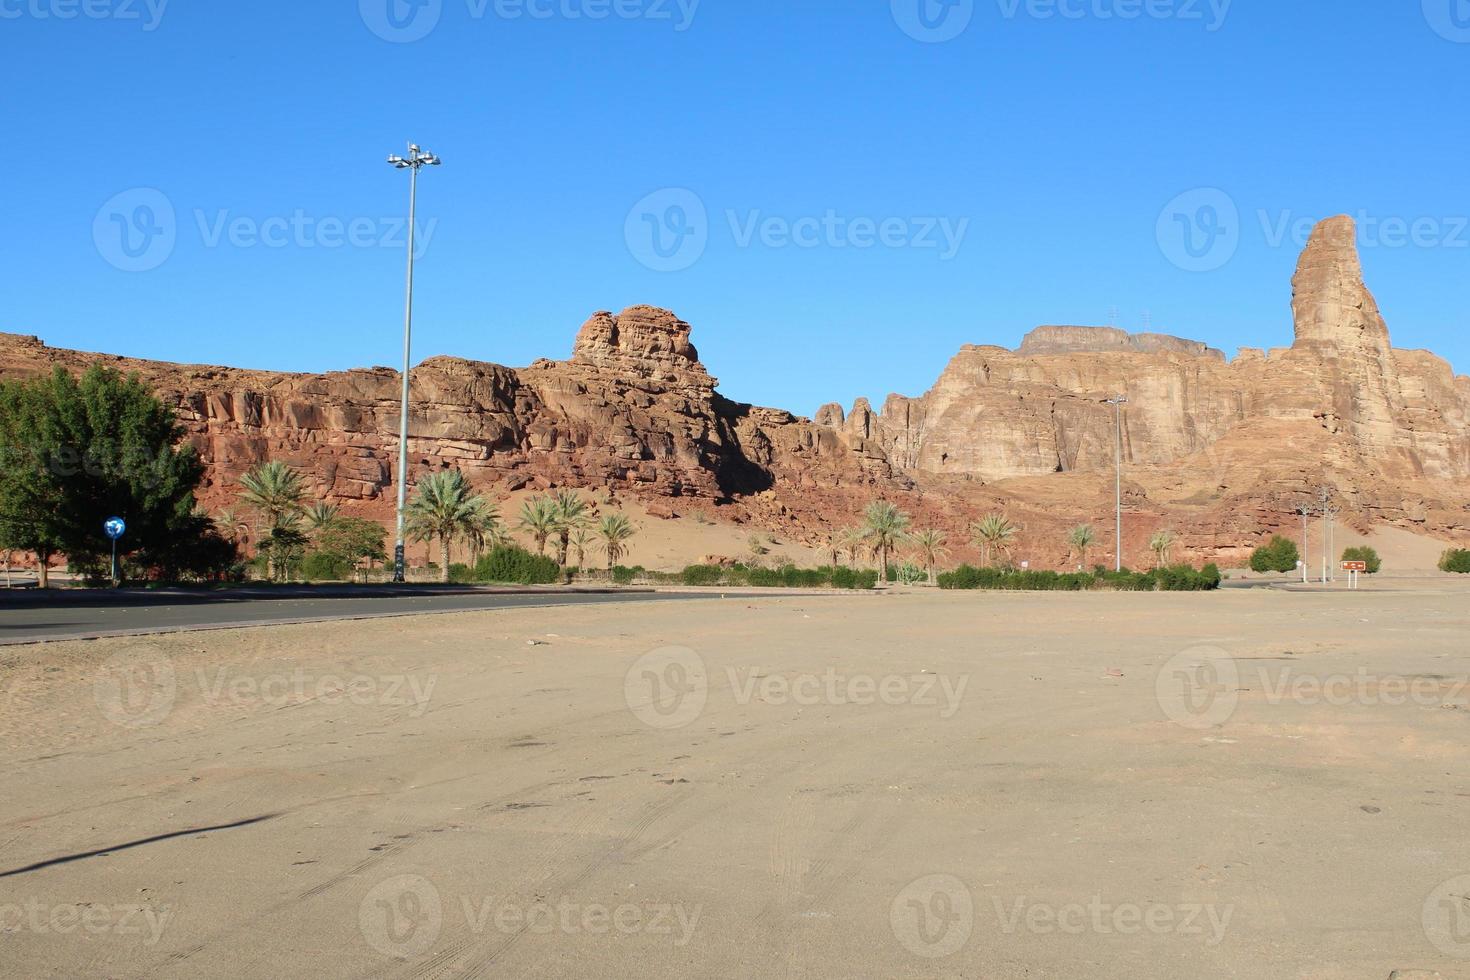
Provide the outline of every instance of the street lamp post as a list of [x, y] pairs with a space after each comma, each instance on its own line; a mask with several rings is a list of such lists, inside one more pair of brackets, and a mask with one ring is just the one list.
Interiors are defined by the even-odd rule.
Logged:
[[1114, 406], [1116, 427], [1115, 438], [1115, 504], [1116, 554], [1115, 570], [1121, 571], [1123, 567], [1123, 539], [1121, 493], [1122, 440], [1121, 413], [1122, 406], [1128, 403], [1127, 396], [1119, 395], [1113, 398], [1107, 399], [1107, 403]]
[[402, 583], [406, 579], [405, 556], [405, 519], [408, 454], [409, 400], [410, 385], [411, 353], [417, 175], [423, 166], [440, 166], [442, 161], [436, 155], [423, 151], [417, 144], [410, 144], [407, 158], [395, 155], [388, 157], [388, 163], [397, 169], [410, 171], [410, 202], [407, 241], [407, 273], [400, 427], [400, 442], [394, 566], [393, 582]]

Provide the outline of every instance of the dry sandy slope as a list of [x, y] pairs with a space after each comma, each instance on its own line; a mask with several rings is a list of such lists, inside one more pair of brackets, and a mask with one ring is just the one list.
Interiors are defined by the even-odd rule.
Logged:
[[[1400, 968], [1466, 977], [1470, 962], [1437, 951], [1423, 924], [1424, 904], [1440, 884], [1470, 871], [1470, 765], [1466, 762], [1467, 591], [1438, 581], [1419, 590], [1328, 595], [1249, 591], [1208, 595], [922, 595], [810, 597], [493, 613], [13, 648], [0, 661], [4, 701], [0, 794], [0, 874], [3, 973], [37, 977], [712, 977], [1381, 978]], [[1158, 700], [1157, 676], [1171, 656], [1202, 643], [1238, 657], [1237, 709], [1215, 729], [1174, 724]], [[1433, 691], [1423, 703], [1383, 704], [1364, 694], [1338, 705], [1267, 696], [1281, 678], [1358, 674], [1409, 677]], [[709, 683], [702, 711], [651, 712], [646, 668], [695, 691], [700, 664]], [[671, 644], [697, 652], [690, 676], [638, 658]], [[892, 703], [846, 704], [864, 677], [887, 685]], [[779, 685], [813, 677], [800, 704]], [[87, 903], [97, 934], [68, 918]]]

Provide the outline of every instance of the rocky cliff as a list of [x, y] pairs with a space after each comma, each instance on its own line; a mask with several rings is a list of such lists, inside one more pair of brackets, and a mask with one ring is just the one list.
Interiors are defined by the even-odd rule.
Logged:
[[[1353, 523], [1388, 522], [1453, 538], [1470, 532], [1470, 383], [1428, 352], [1396, 350], [1361, 273], [1352, 221], [1344, 216], [1316, 228], [1293, 281], [1294, 344], [1269, 353], [1245, 349], [1232, 361], [1198, 341], [1100, 328], [1041, 327], [1018, 350], [968, 345], [955, 356], [928, 394], [889, 397], [879, 411], [862, 399], [849, 411], [826, 405], [812, 421], [727, 400], [698, 357], [687, 322], [650, 306], [594, 315], [582, 326], [569, 362], [542, 360], [522, 370], [442, 356], [425, 361], [412, 372], [411, 480], [435, 468], [456, 467], [490, 492], [562, 486], [598, 487], [637, 495], [666, 517], [696, 509], [777, 529], [815, 544], [877, 494], [891, 497], [963, 542], [968, 522], [986, 510], [1004, 508], [1038, 540], [1054, 541], [1063, 525], [1089, 519], [1110, 527], [1115, 418], [1109, 397], [1126, 395], [1121, 422], [1131, 554], [1143, 549], [1149, 531], [1168, 524], [1195, 557], [1239, 558], [1267, 532], [1291, 522], [1291, 509], [1323, 485], [1331, 487]], [[386, 367], [311, 376], [169, 364], [50, 349], [34, 338], [0, 334], [0, 375], [15, 376], [98, 361], [143, 375], [173, 404], [210, 469], [203, 501], [212, 508], [234, 500], [240, 473], [264, 459], [286, 459], [311, 476], [317, 494], [370, 517], [391, 515], [398, 420], [398, 374]]]

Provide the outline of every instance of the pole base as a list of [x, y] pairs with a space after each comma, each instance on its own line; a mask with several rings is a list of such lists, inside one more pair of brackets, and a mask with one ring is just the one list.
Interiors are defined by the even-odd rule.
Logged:
[[406, 572], [405, 547], [400, 544], [395, 547], [393, 583], [401, 584], [406, 582]]

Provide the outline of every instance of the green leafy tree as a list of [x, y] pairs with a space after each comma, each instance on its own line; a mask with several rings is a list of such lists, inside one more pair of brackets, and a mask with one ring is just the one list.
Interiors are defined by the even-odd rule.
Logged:
[[430, 541], [436, 538], [440, 541], [440, 581], [447, 583], [450, 579], [450, 546], [455, 539], [472, 533], [482, 520], [486, 506], [483, 499], [473, 494], [472, 487], [458, 469], [434, 472], [420, 482], [406, 510], [408, 534], [416, 541]]
[[556, 532], [558, 518], [554, 502], [549, 498], [537, 496], [530, 499], [523, 504], [519, 519], [519, 529], [530, 536], [536, 547], [538, 555], [544, 555], [547, 542]]
[[1095, 529], [1089, 524], [1082, 524], [1071, 529], [1068, 534], [1068, 544], [1073, 554], [1077, 555], [1083, 568], [1087, 566], [1087, 556], [1096, 539]]
[[1299, 551], [1295, 542], [1277, 534], [1264, 546], [1255, 550], [1250, 559], [1250, 568], [1257, 573], [1278, 572], [1284, 573], [1296, 570], [1300, 559]]
[[990, 567], [992, 552], [997, 549], [1008, 551], [1018, 532], [1017, 527], [1002, 514], [990, 514], [971, 527], [972, 541], [980, 550], [982, 557], [981, 561], [982, 567]]
[[375, 521], [354, 517], [338, 517], [330, 526], [318, 534], [314, 542], [318, 551], [338, 558], [355, 568], [365, 562], [370, 569], [374, 562], [384, 562], [388, 561], [385, 547], [386, 531], [382, 524]]
[[627, 517], [622, 514], [610, 514], [605, 516], [597, 526], [596, 531], [607, 557], [608, 569], [612, 570], [626, 553], [627, 543], [637, 532]]
[[129, 531], [118, 543], [119, 555], [164, 577], [174, 572], [178, 554], [210, 529], [194, 517], [195, 493], [204, 471], [192, 446], [180, 444], [184, 434], [172, 412], [138, 378], [96, 365], [77, 378], [59, 366], [48, 376], [0, 384], [0, 546], [33, 552], [41, 559], [38, 571], [42, 586], [48, 584], [48, 563], [56, 553], [65, 553], [73, 566], [98, 575], [110, 560], [111, 544], [101, 529], [107, 517], [124, 518]]
[[1342, 562], [1365, 562], [1368, 574], [1372, 575], [1380, 573], [1382, 566], [1381, 558], [1374, 548], [1366, 546], [1350, 547], [1344, 550], [1342, 557]]
[[880, 576], [883, 581], [888, 580], [889, 556], [893, 549], [908, 539], [909, 516], [887, 501], [878, 500], [869, 505], [864, 516], [864, 536], [880, 559]]

